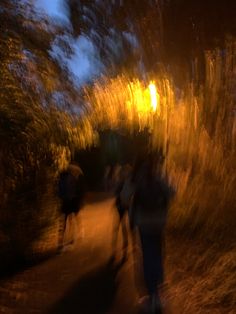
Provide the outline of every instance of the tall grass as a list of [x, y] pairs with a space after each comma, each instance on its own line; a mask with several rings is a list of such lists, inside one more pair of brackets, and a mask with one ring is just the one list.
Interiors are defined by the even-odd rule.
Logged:
[[180, 263], [182, 275], [176, 278], [176, 271], [174, 267], [168, 269], [170, 288], [173, 294], [177, 294], [183, 309], [183, 313], [233, 313], [236, 305], [235, 276], [235, 240], [236, 198], [235, 194], [236, 180], [236, 150], [235, 141], [236, 137], [235, 128], [236, 124], [235, 107], [235, 65], [236, 51], [235, 40], [227, 43], [224, 51], [217, 49], [205, 52], [205, 80], [200, 87], [194, 80], [188, 85], [170, 117], [169, 126], [169, 147], [167, 157], [167, 167], [169, 174], [177, 188], [177, 195], [169, 216], [169, 226], [190, 237], [193, 230], [200, 240], [186, 242], [186, 238], [178, 238], [180, 250], [176, 250], [176, 245], [169, 248], [170, 259]]
[[193, 228], [204, 226], [208, 235], [217, 233], [218, 239], [226, 233], [232, 236], [236, 234], [233, 226], [235, 219], [235, 199], [236, 175], [235, 126], [236, 120], [235, 116], [234, 89], [236, 76], [235, 71], [236, 48], [235, 41], [228, 42], [224, 51], [217, 49], [205, 52], [205, 71], [206, 75], [204, 84], [198, 88], [194, 88], [193, 82], [187, 86], [187, 92], [181, 97], [170, 115], [168, 132], [169, 144], [167, 165], [170, 176], [172, 176], [178, 187], [177, 201], [173, 209], [171, 223], [175, 225], [188, 225]]

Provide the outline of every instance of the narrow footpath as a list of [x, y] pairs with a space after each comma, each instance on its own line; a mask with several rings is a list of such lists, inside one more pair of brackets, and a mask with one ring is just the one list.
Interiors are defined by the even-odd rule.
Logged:
[[[77, 239], [75, 243], [66, 245], [64, 251], [41, 263], [23, 271], [7, 279], [0, 281], [0, 314], [10, 314], [47, 313], [62, 314], [78, 313], [82, 314], [92, 313], [127, 314], [138, 313], [137, 304], [138, 292], [137, 281], [135, 277], [139, 276], [135, 270], [135, 259], [133, 255], [133, 248], [130, 241], [128, 249], [128, 258], [125, 262], [121, 263], [121, 231], [119, 235], [115, 259], [112, 259], [112, 237], [114, 233], [114, 227], [117, 222], [117, 214], [114, 205], [114, 198], [98, 199], [94, 198], [82, 209], [77, 218]], [[69, 242], [72, 232], [73, 222], [67, 230], [67, 239]], [[170, 311], [170, 305], [165, 313], [179, 313], [177, 309]]]

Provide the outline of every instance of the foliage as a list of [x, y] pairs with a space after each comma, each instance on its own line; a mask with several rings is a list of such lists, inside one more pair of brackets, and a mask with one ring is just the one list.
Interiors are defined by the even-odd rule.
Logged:
[[124, 74], [119, 77], [98, 82], [87, 95], [88, 102], [93, 103], [93, 109], [91, 115], [92, 124], [104, 129], [108, 128], [120, 130], [131, 134], [148, 128], [151, 135], [151, 148], [155, 150], [159, 146], [163, 147], [166, 157], [165, 168], [177, 190], [177, 196], [170, 215], [170, 225], [192, 231], [204, 227], [204, 232], [213, 238], [219, 238], [235, 232], [231, 222], [235, 221], [235, 196], [234, 192], [236, 183], [235, 170], [235, 106], [234, 102], [235, 70], [235, 39], [231, 38], [226, 41], [223, 55], [220, 49], [205, 52], [206, 76], [203, 84], [199, 85], [196, 79], [186, 82], [184, 89], [180, 91], [176, 89], [168, 72], [154, 76], [159, 100], [155, 113], [151, 105], [150, 93], [146, 84], [136, 79], [131, 80]]
[[[128, 134], [134, 132], [135, 127], [141, 130], [147, 127], [151, 135], [151, 146], [154, 150], [160, 146], [164, 147], [165, 153], [165, 163], [163, 171], [167, 173], [171, 182], [176, 188], [176, 196], [169, 213], [167, 239], [167, 256], [166, 267], [168, 292], [171, 304], [177, 299], [176, 307], [184, 313], [234, 313], [236, 301], [235, 284], [235, 243], [236, 235], [235, 226], [236, 214], [235, 207], [236, 199], [235, 195], [236, 179], [236, 120], [235, 93], [236, 71], [236, 38], [227, 38], [223, 47], [204, 51], [205, 67], [203, 72], [198, 59], [195, 59], [195, 76], [185, 81], [182, 89], [177, 89], [169, 72], [152, 74], [160, 99], [160, 116], [150, 110], [150, 99], [145, 98], [146, 84], [136, 79], [131, 79], [125, 75], [95, 84], [93, 92], [88, 93], [88, 98], [94, 106], [94, 122], [105, 129], [109, 127], [124, 133], [125, 128]], [[140, 98], [146, 110], [138, 112], [138, 106]], [[198, 79], [201, 73], [205, 73], [203, 81]], [[140, 149], [137, 144], [136, 150]]]
[[[1, 22], [0, 30], [3, 35], [0, 42], [0, 149], [0, 167], [1, 175], [0, 190], [1, 198], [0, 221], [0, 242], [12, 255], [23, 256], [29, 252], [33, 240], [37, 239], [45, 227], [49, 225], [57, 217], [57, 202], [55, 198], [55, 181], [57, 174], [68, 162], [76, 147], [83, 148], [94, 143], [95, 135], [86, 119], [82, 121], [73, 113], [72, 104], [79, 103], [79, 98], [72, 85], [58, 66], [50, 57], [46, 49], [56, 31], [46, 27], [43, 19], [41, 26], [39, 21], [30, 20], [30, 24], [24, 16], [19, 5], [11, 1], [8, 7], [4, 2], [1, 6]], [[44, 45], [40, 42], [44, 39]]]
[[235, 38], [230, 41], [226, 42], [225, 52], [223, 56], [220, 49], [206, 52], [206, 77], [205, 84], [200, 87], [195, 87], [191, 84], [186, 90], [184, 95], [180, 100], [174, 112], [170, 117], [169, 126], [169, 147], [167, 159], [167, 167], [175, 179], [179, 188], [179, 193], [171, 221], [173, 225], [195, 228], [205, 227], [204, 235], [206, 233], [213, 238], [218, 239], [227, 235], [232, 238], [235, 231], [231, 222], [235, 220], [235, 196], [234, 191], [236, 183], [235, 168], [235, 108], [233, 87], [235, 83]]

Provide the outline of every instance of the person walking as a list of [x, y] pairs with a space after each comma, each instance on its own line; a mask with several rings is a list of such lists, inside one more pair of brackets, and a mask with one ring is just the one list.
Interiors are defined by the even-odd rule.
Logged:
[[[59, 250], [63, 249], [65, 234], [68, 220], [69, 218], [72, 224], [72, 215], [76, 216], [83, 204], [85, 193], [85, 182], [83, 173], [80, 167], [76, 163], [71, 163], [67, 168], [67, 169], [60, 173], [59, 177], [58, 188], [59, 196], [61, 200], [61, 211], [63, 215], [63, 221], [59, 235]], [[76, 217], [74, 217], [74, 223], [76, 223]], [[74, 225], [74, 234], [76, 230]], [[74, 242], [74, 238], [73, 236], [72, 242]]]
[[148, 293], [148, 296], [141, 298], [140, 303], [147, 299], [151, 313], [162, 313], [159, 294], [162, 285], [164, 280], [163, 263], [163, 234], [166, 222], [169, 205], [173, 194], [173, 190], [165, 179], [162, 174], [163, 156], [161, 155], [155, 157], [151, 154], [147, 159], [142, 161], [136, 168], [135, 179], [135, 187], [132, 206], [130, 213], [130, 220], [132, 228], [137, 227], [140, 238], [142, 254], [143, 256], [143, 266], [144, 278]]
[[122, 248], [123, 254], [122, 261], [125, 261], [127, 257], [128, 243], [128, 227], [126, 221], [126, 213], [128, 213], [130, 205], [131, 205], [134, 188], [132, 180], [132, 168], [129, 164], [125, 164], [122, 168], [120, 172], [120, 180], [115, 192], [115, 203], [118, 214], [119, 215], [117, 227], [115, 231], [114, 238], [114, 246], [115, 248], [117, 243], [118, 233], [121, 225], [122, 231]]

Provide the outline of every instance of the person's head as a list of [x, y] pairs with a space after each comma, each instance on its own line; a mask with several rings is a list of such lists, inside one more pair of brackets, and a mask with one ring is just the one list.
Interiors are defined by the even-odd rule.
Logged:
[[67, 170], [68, 171], [75, 177], [77, 178], [78, 177], [81, 175], [83, 175], [83, 172], [78, 163], [70, 163]]

